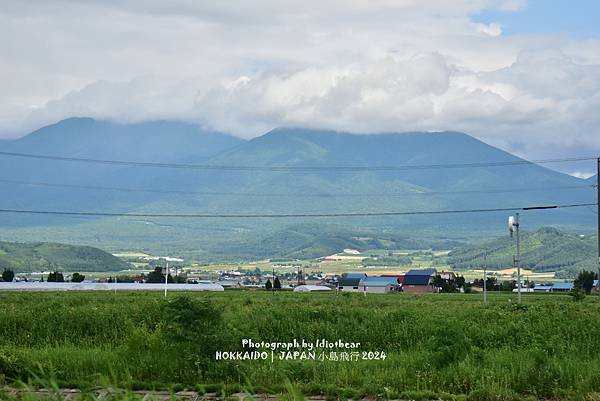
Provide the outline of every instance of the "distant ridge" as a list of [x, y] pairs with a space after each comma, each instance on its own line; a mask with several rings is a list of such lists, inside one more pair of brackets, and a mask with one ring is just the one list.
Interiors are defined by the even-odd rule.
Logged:
[[118, 271], [130, 268], [129, 264], [118, 258], [100, 249], [93, 247], [44, 242], [36, 243], [21, 243], [0, 241], [0, 266], [5, 269], [10, 269], [16, 272], [65, 271], [71, 272], [102, 271]]
[[[16, 152], [105, 159], [234, 166], [265, 166], [320, 167], [298, 171], [236, 171], [147, 168], [0, 157], [1, 207], [8, 209], [34, 209], [131, 213], [234, 214], [302, 214], [503, 208], [556, 204], [591, 203], [596, 197], [590, 182], [530, 163], [506, 166], [485, 165], [490, 162], [512, 164], [522, 159], [460, 132], [424, 132], [361, 134], [298, 128], [277, 128], [248, 141], [181, 123], [161, 122], [125, 125], [87, 119], [69, 119], [39, 130], [18, 140], [0, 143], [0, 149]], [[162, 218], [83, 218], [0, 215], [0, 238], [48, 240], [99, 246], [108, 249], [178, 250], [198, 258], [230, 258], [296, 254], [315, 255], [321, 246], [310, 239], [323, 236], [315, 234], [314, 224], [336, 243], [354, 243], [352, 238], [366, 232], [375, 244], [379, 238], [393, 237], [396, 244], [419, 238], [429, 238], [423, 246], [504, 233], [506, 212], [456, 216], [363, 217], [351, 220], [329, 219], [298, 221], [267, 219], [251, 222], [234, 219], [184, 222]], [[570, 229], [592, 230], [595, 219], [590, 209], [523, 213], [523, 223], [529, 230], [550, 224]], [[443, 165], [480, 162], [481, 166], [448, 169], [339, 171], [327, 167], [334, 166]], [[21, 184], [17, 181], [75, 185], [63, 186]], [[293, 235], [287, 235], [292, 227], [296, 227]]]

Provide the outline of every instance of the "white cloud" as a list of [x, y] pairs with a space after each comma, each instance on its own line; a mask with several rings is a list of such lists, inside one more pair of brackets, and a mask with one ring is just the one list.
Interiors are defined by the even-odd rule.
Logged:
[[278, 125], [301, 125], [364, 132], [422, 130], [463, 130], [501, 146], [533, 155], [539, 153], [540, 142], [548, 149], [587, 147], [600, 148], [599, 122], [600, 92], [600, 41], [548, 34], [503, 36], [499, 23], [482, 24], [471, 21], [470, 16], [488, 7], [517, 12], [526, 4], [521, 0], [370, 0], [290, 1], [269, 0], [212, 2], [191, 0], [165, 1], [151, 0], [61, 0], [53, 2], [7, 0], [0, 12], [0, 74], [3, 78], [0, 100], [0, 135], [20, 133], [74, 114], [123, 121], [140, 121], [165, 118], [198, 122], [248, 138]]
[[476, 25], [479, 32], [495, 37], [500, 36], [502, 33], [502, 28], [500, 24], [493, 22], [489, 24], [487, 24], [477, 23]]

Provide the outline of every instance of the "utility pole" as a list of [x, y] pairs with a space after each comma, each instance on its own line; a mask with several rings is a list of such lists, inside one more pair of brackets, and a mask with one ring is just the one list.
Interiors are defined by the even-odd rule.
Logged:
[[519, 213], [516, 213], [515, 216], [516, 238], [516, 257], [515, 261], [517, 269], [518, 291], [518, 301], [520, 304], [522, 297], [522, 293], [521, 295], [522, 287], [521, 279], [520, 260], [520, 236], [519, 217]]
[[484, 252], [484, 263], [483, 270], [484, 268], [483, 279], [483, 288], [484, 300], [484, 304], [487, 304], [487, 254], [488, 253]]
[[305, 284], [304, 273], [304, 267], [302, 266], [300, 266], [298, 270], [297, 283], [298, 286], [303, 285]]
[[[515, 215], [509, 217], [509, 230], [511, 238], [515, 235], [516, 237], [516, 256], [513, 257], [513, 267], [516, 267], [517, 271], [517, 280], [518, 302], [521, 302], [522, 295], [521, 294], [521, 287], [520, 258], [520, 247], [519, 224], [519, 213], [515, 213]], [[537, 206], [535, 207], [526, 208], [525, 210], [534, 210], [543, 209], [554, 208], [554, 206]]]
[[167, 295], [167, 289], [168, 281], [169, 267], [168, 260], [166, 261], [165, 278], [164, 296], [166, 299]]
[[598, 281], [596, 286], [596, 290], [600, 292], [600, 156], [597, 160], [597, 185], [596, 183], [597, 191], [597, 220], [598, 218], [597, 224], [598, 258]]

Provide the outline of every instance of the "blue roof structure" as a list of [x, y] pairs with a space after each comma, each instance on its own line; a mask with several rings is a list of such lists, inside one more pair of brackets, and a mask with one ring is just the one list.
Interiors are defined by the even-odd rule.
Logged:
[[410, 269], [405, 275], [404, 281], [404, 285], [420, 285], [425, 286], [430, 284], [431, 278], [437, 271], [434, 269]]
[[388, 285], [398, 285], [398, 281], [396, 277], [367, 277], [362, 280], [361, 281], [360, 285], [376, 287], [384, 287]]
[[368, 276], [364, 273], [351, 272], [353, 273], [345, 273], [339, 278], [338, 283], [339, 287], [355, 287], [359, 286], [361, 281]]
[[431, 280], [431, 276], [429, 275], [406, 275], [404, 281], [404, 285], [429, 285]]
[[569, 282], [564, 282], [560, 283], [554, 283], [552, 287], [553, 290], [564, 290], [569, 291], [573, 289], [574, 288], [574, 284]]
[[412, 269], [407, 272], [406, 271], [405, 277], [418, 275], [419, 276], [431, 276], [436, 274], [436, 269]]
[[345, 273], [341, 276], [345, 278], [362, 278], [360, 279], [367, 277], [367, 273], [351, 272], [349, 273]]

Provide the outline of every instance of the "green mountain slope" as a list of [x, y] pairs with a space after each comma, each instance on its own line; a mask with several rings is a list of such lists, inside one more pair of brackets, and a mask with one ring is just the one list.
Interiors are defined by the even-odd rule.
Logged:
[[118, 271], [130, 268], [129, 264], [107, 252], [97, 248], [86, 246], [79, 246], [56, 243], [27, 243], [5, 242], [0, 241], [0, 270], [10, 269], [16, 272], [51, 271], [77, 271], [81, 272], [88, 271]]
[[[596, 237], [579, 235], [562, 232], [554, 228], [545, 227], [533, 232], [521, 232], [521, 266], [537, 272], [550, 271], [555, 271], [561, 276], [572, 276], [582, 270], [597, 270], [596, 262], [597, 248]], [[449, 254], [449, 263], [455, 268], [480, 268], [485, 265], [491, 269], [498, 269], [512, 266], [512, 259], [515, 252], [515, 241], [507, 236], [477, 245], [458, 249], [453, 251]], [[483, 259], [485, 254], [487, 261]]]
[[[244, 142], [243, 140], [186, 123], [161, 121], [132, 124], [120, 124], [88, 118], [71, 118], [39, 129], [21, 138], [0, 143], [0, 151], [6, 152], [107, 160], [117, 160], [164, 163], [199, 162]], [[109, 188], [143, 188], [153, 190], [158, 185], [166, 189], [180, 189], [177, 185], [169, 186], [169, 181], [158, 183], [157, 174], [161, 173], [160, 169], [135, 167], [111, 164], [86, 163], [18, 157], [2, 155], [0, 159], [0, 194], [2, 206], [6, 208], [69, 210], [127, 210], [168, 197], [168, 193], [152, 192], [120, 191]], [[24, 216], [1, 216], [3, 225], [14, 226], [72, 224], [80, 221], [71, 219], [24, 215]], [[106, 189], [96, 190], [89, 187], [101, 187]], [[84, 189], [76, 186], [88, 187]]]
[[[61, 150], [59, 140], [46, 149], [44, 136], [57, 135], [65, 140], [74, 136], [55, 132], [55, 128], [19, 140], [22, 152], [107, 159], [111, 158], [146, 161], [162, 161], [156, 148], [163, 142], [165, 149], [181, 148], [178, 161], [167, 151], [169, 161], [230, 167], [241, 166], [321, 167], [317, 170], [294, 171], [255, 169], [174, 169], [123, 167], [60, 162], [50, 174], [41, 165], [20, 167], [11, 165], [2, 171], [4, 177], [32, 178], [96, 186], [146, 189], [160, 192], [123, 191], [92, 188], [0, 186], [0, 206], [7, 208], [153, 213], [263, 214], [364, 213], [519, 207], [542, 204], [586, 203], [594, 200], [595, 190], [585, 181], [531, 163], [512, 166], [480, 166], [468, 168], [439, 168], [381, 169], [386, 166], [413, 166], [473, 163], [509, 163], [523, 160], [465, 134], [455, 132], [427, 133], [419, 132], [359, 135], [328, 131], [281, 127], [249, 141], [217, 138], [218, 145], [198, 154], [195, 134], [177, 136], [176, 145], [171, 144], [170, 128], [151, 141], [155, 153], [112, 153], [106, 148], [78, 150], [70, 145]], [[426, 247], [447, 239], [461, 241], [504, 233], [507, 212], [452, 215], [390, 216], [385, 217], [252, 219], [80, 218], [0, 215], [0, 239], [54, 241], [91, 245], [113, 250], [136, 249], [154, 252], [175, 252], [195, 258], [249, 258], [260, 255], [315, 254], [329, 251], [335, 244], [352, 243], [352, 238], [366, 232], [375, 239], [396, 238], [415, 241], [427, 237]], [[592, 230], [596, 216], [585, 208], [523, 213], [523, 221], [529, 228], [552, 225], [573, 229]], [[77, 138], [80, 146], [97, 146], [96, 133]], [[339, 166], [370, 166], [367, 170], [343, 170]], [[136, 136], [140, 150], [146, 147], [142, 134]], [[54, 166], [52, 161], [43, 161], [47, 168]], [[129, 152], [138, 148], [130, 143]]]

